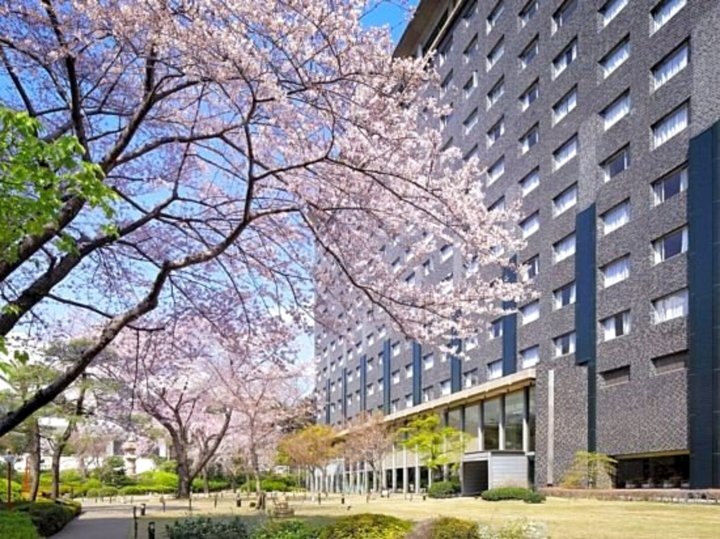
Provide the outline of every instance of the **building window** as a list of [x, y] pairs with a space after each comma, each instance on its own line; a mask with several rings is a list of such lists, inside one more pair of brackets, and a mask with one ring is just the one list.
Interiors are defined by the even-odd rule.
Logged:
[[609, 129], [628, 114], [630, 112], [631, 104], [631, 100], [629, 92], [626, 92], [605, 108], [601, 113], [603, 119], [605, 131]]
[[653, 89], [657, 90], [685, 68], [689, 64], [690, 45], [686, 42], [663, 59], [652, 68]]
[[609, 263], [602, 270], [604, 288], [608, 288], [613, 285], [623, 281], [629, 278], [631, 266], [630, 258], [629, 254], [624, 256]]
[[487, 95], [487, 107], [488, 109], [494, 105], [502, 96], [504, 93], [504, 78], [501, 78], [490, 90]]
[[499, 121], [494, 124], [487, 133], [487, 148], [491, 147], [504, 133], [505, 129], [504, 124], [504, 117], [501, 117]]
[[520, 101], [522, 110], [526, 110], [532, 103], [536, 101], [539, 96], [539, 84], [537, 80], [532, 83], [520, 97]]
[[465, 129], [465, 134], [467, 134], [477, 125], [478, 121], [478, 110], [476, 107], [468, 116], [464, 121], [463, 125]]
[[573, 233], [560, 240], [553, 245], [554, 261], [557, 263], [575, 254], [576, 240], [575, 233]]
[[487, 173], [488, 181], [488, 185], [492, 184], [496, 181], [502, 176], [505, 170], [505, 161], [503, 156], [498, 159], [495, 163], [488, 168]]
[[401, 350], [399, 342], [396, 342], [391, 345], [391, 349], [392, 357], [396, 357], [399, 356]]
[[488, 380], [498, 379], [498, 378], [502, 377], [502, 360], [500, 359], [491, 362], [487, 364], [487, 375]]
[[454, 252], [454, 248], [452, 244], [444, 244], [440, 249], [441, 261], [444, 262], [452, 258]]
[[492, 339], [501, 337], [503, 334], [503, 323], [502, 319], [497, 319], [491, 323], [490, 332], [490, 338]]
[[413, 401], [412, 394], [408, 394], [406, 395], [405, 396], [405, 408], [411, 408], [413, 405]]
[[466, 5], [462, 13], [462, 17], [467, 25], [469, 25], [470, 21], [477, 12], [478, 3], [477, 0], [473, 0]]
[[576, 336], [574, 331], [559, 336], [554, 338], [553, 340], [555, 357], [558, 357], [574, 353], [576, 344]]
[[522, 196], [525, 197], [533, 191], [538, 187], [540, 182], [540, 178], [539, 169], [536, 168], [527, 175], [519, 182], [520, 184]]
[[605, 27], [627, 6], [629, 0], [610, 0], [600, 9], [600, 13], [602, 17], [602, 26]]
[[483, 401], [482, 406], [482, 432], [483, 446], [480, 450], [495, 450], [500, 449], [499, 429], [501, 417], [501, 408], [500, 397]]
[[688, 228], [684, 227], [667, 234], [653, 242], [654, 263], [657, 264], [659, 263], [686, 252], [688, 247]]
[[504, 52], [504, 39], [502, 36], [496, 44], [491, 50], [487, 56], [486, 69], [489, 72], [492, 68], [499, 60], [502, 56]]
[[574, 281], [557, 289], [553, 293], [555, 311], [569, 305], [574, 304], [576, 300], [576, 286]]
[[566, 0], [554, 14], [553, 17], [552, 32], [554, 33], [567, 24], [576, 10], [578, 4], [577, 0]]
[[422, 360], [423, 366], [423, 370], [427, 371], [428, 370], [434, 367], [434, 354], [432, 353], [431, 353], [424, 355]]
[[521, 368], [524, 369], [532, 367], [539, 363], [539, 347], [540, 346], [536, 345], [520, 351], [520, 358]]
[[463, 56], [465, 63], [469, 62], [475, 54], [478, 49], [478, 37], [476, 33], [471, 39], [467, 46], [463, 51]]
[[603, 231], [604, 235], [607, 235], [623, 226], [629, 222], [631, 218], [631, 205], [629, 199], [627, 199], [610, 209], [601, 216], [603, 227]]
[[654, 182], [652, 186], [654, 205], [660, 204], [682, 192], [687, 191], [688, 177], [688, 170], [686, 165], [681, 168], [676, 170]]
[[477, 87], [478, 83], [477, 71], [474, 71], [471, 77], [468, 79], [463, 88], [464, 96], [467, 100], [470, 96]]
[[577, 184], [574, 184], [563, 191], [553, 199], [553, 215], [555, 218], [576, 205], [578, 192]]
[[664, 26], [668, 22], [686, 5], [687, 1], [685, 0], [662, 0], [651, 10], [651, 33], [655, 32]]
[[557, 78], [577, 57], [577, 39], [573, 39], [569, 45], [552, 61], [552, 74], [553, 78]]
[[499, 198], [493, 203], [488, 207], [488, 212], [504, 211], [506, 209], [505, 204], [505, 200], [504, 196], [502, 196]]
[[451, 86], [453, 79], [453, 70], [450, 70], [443, 80], [440, 86], [440, 97], [442, 97], [447, 93]]
[[529, 280], [534, 278], [538, 275], [539, 271], [539, 256], [537, 255], [525, 262], [524, 266], [523, 273], [524, 280]]
[[466, 163], [467, 162], [474, 158], [477, 158], [479, 154], [479, 148], [477, 144], [475, 144], [464, 156], [463, 154], [463, 159]]
[[630, 365], [612, 369], [600, 373], [602, 378], [604, 387], [610, 387], [622, 384], [630, 381]]
[[577, 88], [575, 87], [553, 106], [553, 124], [557, 124], [568, 115], [571, 111], [575, 109], [577, 102]]
[[478, 372], [476, 368], [463, 374], [463, 385], [465, 388], [469, 388], [475, 385], [479, 382]]
[[500, 0], [495, 6], [487, 17], [486, 32], [488, 35], [497, 24], [501, 15], [504, 11], [504, 0]]
[[440, 392], [441, 396], [446, 396], [451, 394], [451, 384], [449, 378], [448, 380], [444, 380], [440, 382], [439, 387], [440, 385]]
[[578, 147], [578, 140], [577, 135], [575, 135], [553, 152], [553, 161], [555, 170], [560, 168], [577, 155]]
[[424, 402], [428, 402], [433, 399], [432, 390], [432, 386], [424, 388], [423, 387], [422, 394], [422, 401]]
[[616, 176], [629, 168], [631, 160], [629, 147], [625, 147], [618, 152], [614, 154], [603, 163], [604, 178], [606, 182], [612, 179]]
[[654, 319], [655, 324], [682, 317], [686, 317], [688, 313], [688, 289], [683, 289], [663, 297], [657, 299], [652, 302]]
[[538, 11], [539, 4], [539, 0], [530, 0], [522, 9], [519, 14], [521, 28], [528, 24]]
[[395, 385], [399, 384], [400, 382], [400, 371], [398, 370], [392, 372], [392, 384]]
[[524, 154], [537, 144], [539, 140], [539, 127], [537, 123], [520, 139], [521, 153]]
[[525, 240], [527, 238], [539, 230], [540, 222], [539, 216], [539, 212], [536, 211], [525, 219], [521, 221], [520, 226], [522, 230], [522, 235]]
[[422, 265], [422, 272], [424, 276], [429, 276], [433, 268], [432, 259], [427, 259], [429, 260], [424, 261]]
[[405, 366], [405, 378], [407, 379], [412, 378], [413, 374], [413, 364], [411, 363], [406, 365]]
[[538, 37], [535, 37], [531, 43], [522, 51], [519, 57], [520, 61], [521, 69], [525, 69], [532, 61], [538, 54], [539, 50], [539, 44]]
[[366, 393], [369, 397], [370, 396], [374, 395], [375, 389], [374, 384], [368, 384], [366, 387]]
[[454, 288], [453, 273], [451, 272], [443, 278], [439, 284], [440, 291], [444, 294], [450, 294]]
[[625, 311], [609, 317], [601, 321], [601, 325], [603, 329], [603, 338], [605, 342], [627, 334], [631, 331], [631, 318], [630, 311]]
[[652, 129], [653, 137], [653, 147], [657, 148], [687, 128], [689, 121], [689, 103], [685, 103], [653, 125]]
[[519, 310], [521, 317], [521, 325], [525, 325], [539, 319], [540, 312], [540, 308], [539, 300], [536, 300], [523, 306]]
[[604, 78], [608, 77], [620, 67], [629, 57], [631, 48], [630, 45], [629, 37], [626, 37], [606, 55], [600, 60]]
[[391, 412], [394, 413], [398, 411], [399, 409], [399, 403], [400, 403], [399, 399], [393, 399], [391, 403]]

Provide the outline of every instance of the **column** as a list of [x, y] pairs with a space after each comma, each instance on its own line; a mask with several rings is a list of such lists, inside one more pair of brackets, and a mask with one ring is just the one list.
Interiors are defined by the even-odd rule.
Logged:
[[523, 451], [526, 453], [530, 452], [530, 437], [529, 422], [530, 400], [529, 402], [530, 394], [529, 387], [526, 387], [523, 392], [524, 396], [523, 423], [522, 429], [523, 429], [522, 443]]
[[396, 458], [396, 448], [393, 443], [392, 454], [392, 468], [391, 487], [394, 493], [397, 489], [397, 467], [398, 469]]
[[403, 453], [402, 462], [403, 460], [402, 476], [403, 488], [402, 486], [403, 493], [408, 493], [408, 476], [407, 469], [408, 471], [407, 464], [407, 449], [403, 446]]
[[506, 450], [505, 441], [505, 399], [504, 395], [500, 397], [500, 410], [499, 433], [499, 450]]
[[420, 464], [419, 453], [416, 447], [415, 452], [415, 493], [419, 495], [420, 489], [420, 477], [421, 479], [420, 470]]

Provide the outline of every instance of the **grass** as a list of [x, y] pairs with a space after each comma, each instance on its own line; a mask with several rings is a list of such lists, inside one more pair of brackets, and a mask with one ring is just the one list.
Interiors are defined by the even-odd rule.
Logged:
[[[418, 496], [412, 501], [403, 499], [403, 495], [394, 495], [389, 499], [376, 498], [366, 504], [364, 496], [348, 496], [345, 507], [341, 505], [339, 495], [333, 495], [319, 506], [309, 500], [289, 500], [298, 517], [319, 525], [348, 514], [367, 512], [388, 514], [402, 518], [417, 521], [438, 516], [448, 516], [473, 519], [485, 523], [499, 526], [510, 520], [525, 519], [542, 522], [547, 525], [551, 537], [566, 539], [603, 539], [620, 538], [647, 539], [717, 539], [720, 526], [720, 506], [685, 504], [671, 504], [652, 502], [603, 501], [580, 499], [550, 498], [543, 504], [528, 504], [518, 501], [487, 502], [480, 499], [462, 498], [423, 501]], [[156, 521], [156, 539], [165, 539], [165, 525], [188, 516], [187, 502], [169, 501], [167, 513], [162, 513], [156, 500], [150, 504], [147, 515], [138, 520], [138, 539], [147, 539], [147, 521]], [[243, 499], [243, 508], [235, 508], [234, 499], [223, 498], [218, 501], [218, 507], [214, 509], [212, 500], [199, 499], [193, 501], [193, 516], [203, 515], [223, 517], [240, 516], [246, 517], [248, 526], [256, 525], [266, 518], [248, 507], [247, 499]]]

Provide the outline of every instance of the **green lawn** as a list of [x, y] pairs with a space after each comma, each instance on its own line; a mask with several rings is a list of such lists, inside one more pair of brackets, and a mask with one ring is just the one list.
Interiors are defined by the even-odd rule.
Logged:
[[[389, 499], [373, 499], [367, 504], [364, 497], [348, 496], [346, 507], [341, 505], [339, 496], [334, 496], [320, 505], [306, 501], [289, 499], [297, 516], [321, 524], [348, 514], [367, 512], [391, 514], [398, 517], [417, 521], [438, 516], [451, 516], [475, 520], [498, 526], [510, 520], [526, 519], [545, 523], [554, 539], [593, 539], [616, 538], [647, 539], [718, 539], [720, 535], [720, 506], [639, 502], [601, 501], [582, 499], [549, 498], [544, 504], [526, 504], [522, 502], [487, 502], [470, 498], [457, 498], [445, 500], [422, 500], [416, 496], [413, 501], [403, 499], [403, 495], [395, 495]], [[147, 538], [147, 521], [156, 521], [157, 539], [165, 538], [164, 525], [189, 515], [186, 506], [173, 501], [168, 504], [168, 513], [157, 512], [155, 505], [151, 505], [148, 515], [138, 521], [138, 539]], [[227, 499], [220, 500], [216, 509], [210, 500], [194, 500], [194, 514], [225, 516], [239, 515], [248, 518], [248, 526], [256, 525], [262, 517], [249, 508], [244, 499], [242, 509], [235, 509], [233, 500]]]

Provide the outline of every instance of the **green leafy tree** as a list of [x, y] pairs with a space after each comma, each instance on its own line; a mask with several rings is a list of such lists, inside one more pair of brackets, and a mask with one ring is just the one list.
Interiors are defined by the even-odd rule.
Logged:
[[603, 453], [582, 451], [578, 451], [575, 455], [573, 463], [561, 482], [561, 486], [568, 488], [612, 488], [616, 471], [617, 461], [611, 457]]
[[405, 427], [400, 428], [398, 432], [403, 446], [408, 449], [416, 452], [423, 463], [432, 471], [434, 477], [438, 470], [446, 466], [457, 467], [465, 447], [465, 441], [462, 431], [450, 426], [443, 426], [440, 417], [434, 413], [413, 418]]

